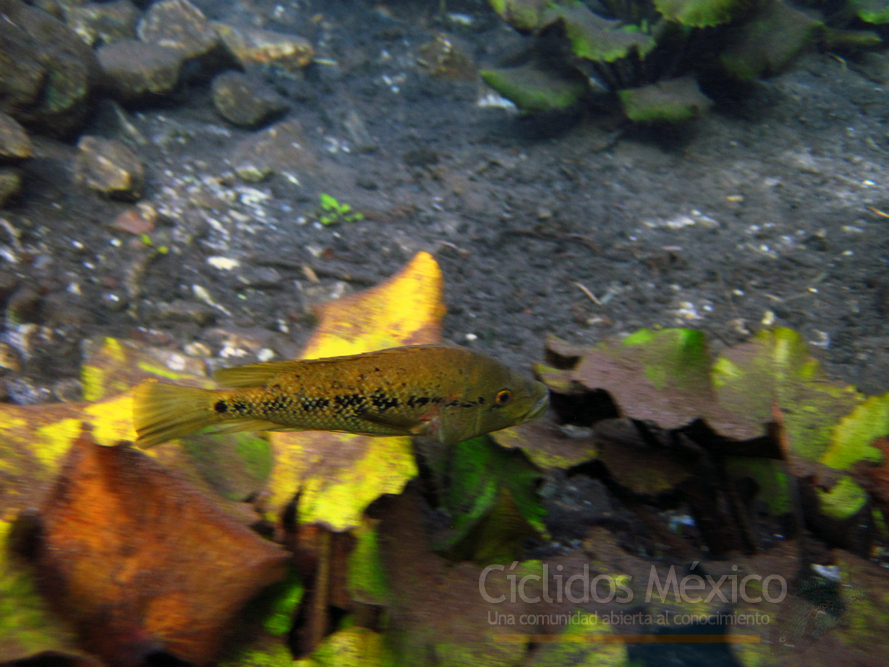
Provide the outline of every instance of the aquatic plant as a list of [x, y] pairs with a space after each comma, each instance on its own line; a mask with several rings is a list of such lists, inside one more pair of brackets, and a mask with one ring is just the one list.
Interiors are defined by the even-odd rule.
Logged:
[[322, 192], [319, 196], [320, 207], [316, 213], [317, 218], [320, 223], [326, 226], [343, 222], [355, 222], [363, 219], [364, 215], [359, 212], [354, 212], [349, 204], [339, 202], [334, 196]]
[[[563, 110], [600, 95], [616, 99], [629, 119], [644, 122], [676, 122], [696, 116], [713, 104], [698, 87], [700, 78], [746, 80], [770, 76], [783, 71], [804, 50], [814, 43], [855, 48], [872, 47], [881, 42], [877, 34], [857, 29], [857, 25], [832, 13], [828, 20], [814, 7], [804, 11], [780, 0], [601, 0], [592, 3], [577, 0], [488, 0], [493, 9], [517, 31], [533, 36], [523, 63], [508, 67], [482, 70], [481, 76], [489, 85], [516, 104], [524, 114]], [[849, 6], [857, 19], [873, 23], [889, 22], [889, 4], [881, 0], [852, 0]]]

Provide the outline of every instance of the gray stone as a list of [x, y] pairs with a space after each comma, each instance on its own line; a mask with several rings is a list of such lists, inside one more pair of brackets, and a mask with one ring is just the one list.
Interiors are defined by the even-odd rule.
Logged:
[[88, 98], [99, 71], [95, 57], [90, 48], [68, 26], [44, 12], [27, 6], [17, 0], [0, 0], [0, 13], [4, 20], [0, 20], [0, 109], [25, 125], [56, 136], [68, 135], [81, 126], [89, 110]]
[[137, 156], [122, 142], [93, 136], [84, 136], [79, 141], [75, 169], [75, 181], [109, 198], [129, 200], [136, 200], [141, 196], [145, 181], [143, 167]]
[[272, 88], [250, 75], [235, 71], [229, 71], [217, 76], [212, 82], [212, 95], [215, 108], [228, 121], [236, 125], [250, 128], [259, 126], [286, 108], [286, 103]]
[[0, 162], [16, 162], [33, 156], [33, 149], [30, 138], [22, 127], [10, 116], [4, 113], [0, 113]]
[[110, 44], [125, 39], [136, 38], [136, 24], [140, 15], [138, 8], [129, 0], [117, 0], [113, 2], [98, 3], [92, 2], [77, 6], [70, 7], [65, 10], [65, 21], [70, 28], [81, 37], [85, 43], [91, 46]]
[[4, 206], [8, 200], [12, 198], [20, 192], [21, 188], [21, 172], [17, 169], [9, 167], [0, 168], [0, 207]]
[[107, 78], [107, 83], [117, 98], [124, 102], [136, 102], [152, 97], [166, 96], [173, 92], [178, 84], [182, 60], [182, 56], [178, 51], [154, 44], [148, 44], [134, 40], [126, 39], [100, 48], [97, 53], [102, 69]]
[[220, 37], [201, 11], [187, 0], [162, 0], [151, 5], [138, 27], [138, 36], [145, 43], [154, 44], [179, 51], [184, 59], [204, 59], [214, 51], [221, 48]]

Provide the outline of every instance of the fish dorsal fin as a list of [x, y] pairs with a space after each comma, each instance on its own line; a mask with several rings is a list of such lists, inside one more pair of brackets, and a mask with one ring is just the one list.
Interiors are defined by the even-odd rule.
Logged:
[[279, 374], [297, 371], [307, 363], [300, 360], [285, 360], [244, 365], [221, 369], [215, 372], [213, 377], [220, 386], [231, 388], [237, 388], [263, 386], [273, 377]]

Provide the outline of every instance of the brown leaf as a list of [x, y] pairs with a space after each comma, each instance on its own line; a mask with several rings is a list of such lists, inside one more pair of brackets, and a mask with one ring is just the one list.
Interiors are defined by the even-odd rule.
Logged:
[[88, 647], [112, 665], [138, 665], [149, 655], [161, 651], [196, 664], [205, 664], [214, 657], [237, 610], [260, 589], [285, 577], [287, 553], [219, 512], [210, 501], [173, 476], [141, 452], [125, 446], [101, 447], [85, 432], [74, 443], [56, 483], [41, 509], [43, 539], [36, 561], [46, 581], [48, 594], [78, 627]]

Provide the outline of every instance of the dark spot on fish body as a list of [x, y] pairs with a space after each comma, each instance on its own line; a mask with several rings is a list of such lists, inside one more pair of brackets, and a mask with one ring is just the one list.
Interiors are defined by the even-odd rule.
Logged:
[[397, 408], [400, 404], [399, 398], [386, 395], [383, 391], [378, 389], [371, 397], [371, 402], [374, 407], [382, 413], [391, 408]]
[[228, 406], [224, 400], [220, 400], [215, 403], [214, 408], [217, 413], [223, 414], [228, 411]]
[[408, 407], [412, 408], [416, 407], [420, 407], [424, 406], [430, 402], [431, 398], [424, 396], [411, 396], [407, 402]]
[[350, 407], [355, 408], [355, 412], [365, 411], [366, 397], [359, 393], [354, 393], [352, 394], [338, 395], [334, 397], [334, 403], [339, 411]]
[[479, 396], [477, 400], [477, 401], [479, 405], [483, 405], [485, 402], [485, 400], [483, 396]]
[[318, 410], [322, 410], [326, 408], [330, 405], [330, 399], [319, 397], [317, 398], [306, 398], [301, 401], [300, 405], [305, 412], [312, 412]]

